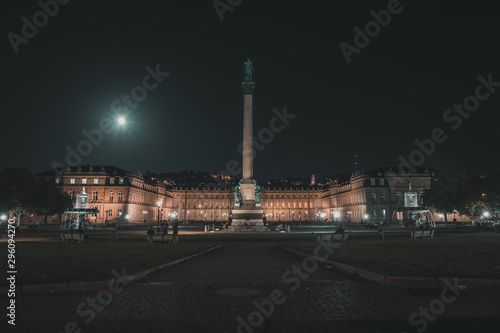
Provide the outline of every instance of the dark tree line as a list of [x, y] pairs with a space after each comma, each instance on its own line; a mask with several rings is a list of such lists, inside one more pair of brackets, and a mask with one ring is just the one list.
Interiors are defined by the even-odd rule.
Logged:
[[47, 224], [47, 217], [51, 215], [62, 214], [64, 210], [73, 206], [71, 198], [67, 195], [52, 181], [45, 178], [40, 178], [34, 175], [24, 168], [12, 169], [8, 168], [0, 173], [0, 212], [5, 213], [12, 213], [18, 218], [18, 225], [20, 224], [23, 214], [36, 214], [44, 217], [44, 224]]
[[460, 172], [455, 174], [443, 175], [434, 180], [431, 188], [424, 192], [425, 204], [432, 211], [445, 214], [455, 211], [473, 218], [481, 215], [486, 211], [493, 216], [497, 217], [500, 212], [500, 176], [479, 176], [465, 172]]

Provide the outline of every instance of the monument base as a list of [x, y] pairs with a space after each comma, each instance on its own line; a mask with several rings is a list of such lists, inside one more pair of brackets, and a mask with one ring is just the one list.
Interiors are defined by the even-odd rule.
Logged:
[[264, 213], [262, 209], [256, 205], [255, 201], [251, 201], [243, 200], [240, 207], [237, 207], [232, 210], [232, 219], [231, 226], [236, 227], [260, 227], [264, 225], [264, 221], [263, 216]]

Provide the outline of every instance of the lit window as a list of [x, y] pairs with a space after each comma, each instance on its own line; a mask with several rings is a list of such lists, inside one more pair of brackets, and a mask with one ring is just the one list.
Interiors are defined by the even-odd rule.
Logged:
[[123, 184], [124, 183], [124, 179], [122, 178], [119, 179], [119, 184]]
[[94, 184], [98, 184], [98, 179], [94, 179]]
[[114, 184], [115, 180], [114, 178], [110, 178], [110, 184]]
[[70, 183], [72, 184], [76, 184], [74, 183], [76, 182], [74, 178], [72, 179], [70, 179]]
[[87, 184], [87, 179], [83, 178], [85, 179], [82, 179], [82, 184]]
[[55, 180], [55, 183], [58, 184], [60, 183], [60, 179], [58, 176]]
[[117, 211], [118, 216], [121, 216], [122, 215], [122, 211], [123, 210], [119, 209]]
[[113, 202], [114, 196], [113, 192], [110, 192], [109, 195], [109, 202]]

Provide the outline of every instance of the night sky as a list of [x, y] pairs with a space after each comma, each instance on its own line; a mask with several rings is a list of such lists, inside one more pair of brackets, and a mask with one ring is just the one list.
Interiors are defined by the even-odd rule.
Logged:
[[258, 179], [293, 176], [329, 175], [352, 170], [356, 153], [360, 167], [368, 170], [384, 166], [397, 166], [399, 154], [407, 158], [416, 147], [413, 141], [429, 138], [434, 128], [442, 128], [448, 137], [422, 165], [448, 171], [466, 170], [487, 174], [498, 173], [498, 125], [500, 106], [500, 86], [455, 130], [442, 119], [445, 111], [475, 92], [479, 75], [500, 83], [500, 14], [496, 1], [459, 1], [401, 0], [401, 13], [392, 15], [391, 22], [347, 63], [339, 45], [343, 41], [354, 46], [355, 26], [363, 29], [373, 18], [369, 11], [387, 9], [388, 1], [274, 1], [244, 0], [221, 20], [211, 1], [72, 1], [59, 7], [59, 12], [15, 53], [8, 36], [10, 32], [22, 36], [23, 15], [31, 21], [34, 14], [41, 9], [36, 1], [8, 1], [3, 4], [1, 27], [4, 35], [2, 45], [2, 131], [0, 168], [25, 167], [34, 172], [49, 170], [54, 160], [66, 165], [66, 146], [74, 148], [85, 138], [81, 131], [96, 129], [103, 118], [115, 119], [117, 115], [111, 108], [111, 102], [141, 84], [149, 66], [170, 74], [133, 109], [120, 109], [126, 114], [127, 125], [110, 133], [82, 159], [81, 164], [112, 165], [128, 170], [159, 172], [187, 170], [224, 171], [229, 160], [242, 161], [237, 149], [242, 139], [242, 95], [243, 63], [248, 57], [254, 62], [256, 87], [254, 95], [254, 132], [269, 126], [275, 108], [298, 116], [257, 153], [254, 163], [254, 176]]

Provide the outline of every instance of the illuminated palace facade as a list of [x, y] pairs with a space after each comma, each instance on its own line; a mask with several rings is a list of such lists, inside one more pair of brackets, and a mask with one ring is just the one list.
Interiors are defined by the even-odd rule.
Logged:
[[[58, 185], [74, 200], [84, 187], [90, 198], [90, 207], [99, 209], [99, 214], [90, 221], [97, 223], [112, 222], [123, 222], [134, 223], [151, 223], [160, 220], [170, 220], [173, 212], [177, 213], [178, 221], [228, 221], [235, 204], [234, 192], [229, 189], [215, 189], [168, 187], [158, 181], [149, 181], [139, 172], [130, 172], [111, 166], [83, 166], [67, 169], [57, 178], [52, 170], [38, 176], [50, 178]], [[431, 186], [431, 182], [435, 175], [426, 169], [420, 168], [407, 173], [388, 168], [384, 168], [368, 172], [354, 172], [349, 179], [343, 182], [336, 182], [328, 187], [301, 187], [263, 188], [261, 192], [261, 205], [267, 222], [300, 222], [325, 220], [356, 224], [365, 221], [390, 223], [393, 217], [402, 218], [404, 194], [409, 190], [410, 183], [413, 191], [417, 193], [420, 204], [424, 204], [423, 191]], [[25, 223], [34, 222], [27, 219]]]

